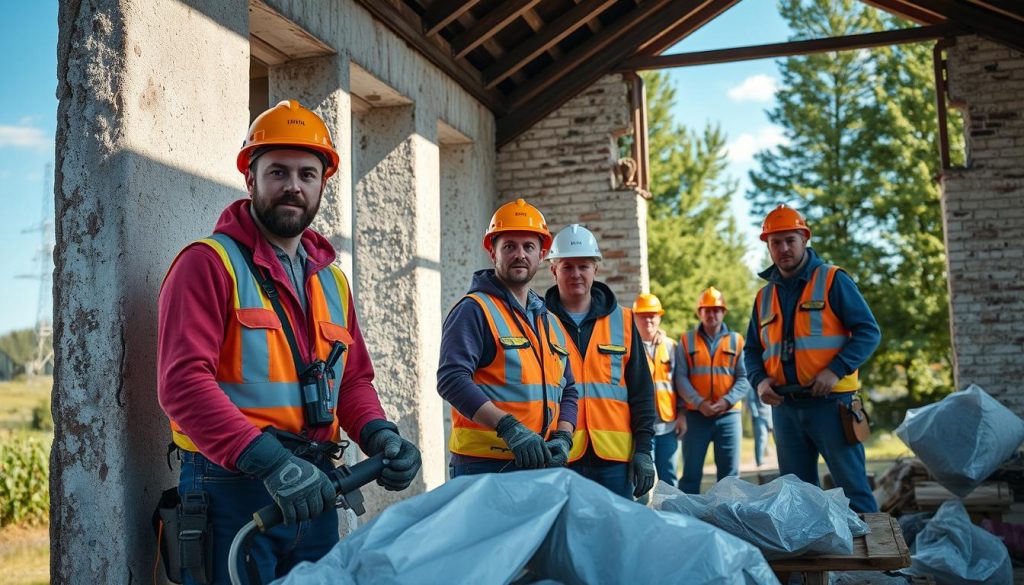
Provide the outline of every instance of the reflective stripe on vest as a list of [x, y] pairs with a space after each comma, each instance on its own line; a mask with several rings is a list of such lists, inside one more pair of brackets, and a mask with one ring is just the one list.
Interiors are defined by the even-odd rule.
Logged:
[[630, 459], [633, 449], [633, 441], [627, 389], [624, 372], [627, 363], [632, 353], [632, 334], [633, 320], [631, 311], [617, 305], [612, 312], [596, 321], [586, 353], [582, 356], [573, 342], [569, 346], [570, 359], [579, 394], [577, 427], [574, 436], [569, 461], [575, 461], [582, 457], [591, 441], [598, 457], [607, 460], [626, 462]]
[[[252, 273], [237, 243], [225, 234], [215, 234], [196, 243], [208, 246], [218, 255], [233, 284], [232, 309], [227, 321], [215, 378], [218, 384], [231, 401], [254, 426], [261, 428], [271, 425], [279, 429], [300, 434], [304, 426], [301, 396], [292, 353], [278, 317], [265, 293]], [[332, 265], [321, 270], [308, 280], [309, 303], [316, 356], [325, 360], [335, 340], [349, 346], [354, 342], [346, 327], [350, 298], [347, 279], [338, 267]], [[329, 409], [335, 412], [338, 392], [349, 352], [345, 351], [335, 365]], [[175, 421], [171, 420], [172, 438], [176, 445], [188, 451], [199, 451]], [[336, 417], [330, 432], [334, 441], [339, 439], [338, 421]]]
[[[741, 357], [744, 340], [737, 332], [730, 332], [717, 344], [714, 356], [710, 354], [706, 341], [700, 338], [698, 331], [701, 324], [681, 337], [689, 371], [689, 380], [701, 398], [713, 402], [725, 397], [735, 384], [737, 363]], [[731, 409], [741, 409], [741, 400], [732, 405]], [[698, 410], [698, 406], [687, 403], [688, 410]]]
[[661, 336], [658, 344], [654, 346], [654, 355], [647, 355], [648, 366], [651, 372], [655, 393], [655, 400], [657, 411], [661, 421], [666, 422], [674, 421], [676, 417], [677, 400], [675, 391], [672, 382], [671, 341]]
[[[472, 378], [483, 392], [498, 408], [512, 415], [528, 428], [547, 438], [557, 427], [562, 391], [565, 383], [564, 371], [568, 353], [565, 347], [566, 335], [557, 319], [549, 313], [537, 318], [537, 328], [542, 337], [538, 338], [531, 327], [501, 299], [484, 293], [471, 293], [465, 297], [473, 300], [482, 308], [497, 350], [491, 363], [476, 370]], [[449, 442], [450, 452], [469, 456], [499, 459], [512, 459], [513, 455], [494, 430], [478, 424], [452, 407], [452, 431]], [[545, 391], [547, 402], [546, 410], [543, 403]], [[548, 424], [544, 430], [545, 410]]]
[[[849, 340], [850, 334], [830, 307], [828, 296], [837, 271], [842, 269], [825, 263], [816, 268], [801, 294], [794, 316], [794, 356], [799, 385], [809, 386], [817, 374], [828, 366]], [[780, 383], [786, 379], [781, 358], [784, 335], [784, 326], [778, 292], [774, 284], [770, 283], [759, 291], [756, 301], [756, 311], [759, 322], [759, 337], [763, 347], [762, 358], [767, 375]], [[838, 381], [832, 391], [838, 393], [855, 391], [860, 388], [859, 373], [856, 371]]]

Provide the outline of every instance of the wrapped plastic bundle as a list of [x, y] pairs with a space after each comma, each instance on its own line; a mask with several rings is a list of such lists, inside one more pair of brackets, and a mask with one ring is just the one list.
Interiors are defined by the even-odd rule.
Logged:
[[807, 553], [832, 554], [850, 554], [853, 550], [853, 537], [869, 533], [869, 528], [849, 507], [849, 502], [841, 489], [824, 491], [790, 474], [780, 477], [765, 485], [755, 485], [735, 477], [724, 478], [703, 495], [686, 494], [660, 482], [655, 492], [654, 505], [656, 509], [687, 514], [714, 525], [756, 546], [770, 559], [784, 558]]
[[1006, 460], [1011, 456], [1024, 439], [1024, 421], [977, 386], [972, 384], [964, 390], [951, 394], [939, 402], [924, 407], [908, 410], [904, 421], [895, 431], [899, 437], [917, 456], [941, 485], [958, 496], [965, 497], [986, 479]]
[[317, 563], [301, 563], [276, 584], [289, 585], [403, 583], [502, 583], [550, 580], [565, 584], [670, 583], [767, 584], [779, 583], [758, 548], [701, 521], [676, 514], [662, 514], [629, 501], [565, 468], [459, 477], [434, 490], [393, 505], [368, 524], [353, 532]]
[[958, 500], [951, 500], [944, 503], [916, 538], [911, 557], [913, 565], [904, 572], [914, 575], [933, 576], [938, 584], [949, 585], [1009, 584], [1013, 582], [1013, 570], [1006, 547], [999, 538], [972, 524], [963, 504]]

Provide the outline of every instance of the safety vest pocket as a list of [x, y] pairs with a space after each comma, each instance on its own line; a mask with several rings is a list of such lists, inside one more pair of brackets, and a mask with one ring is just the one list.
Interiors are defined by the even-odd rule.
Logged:
[[777, 315], [773, 312], [764, 317], [759, 320], [759, 328], [763, 328], [774, 321]]
[[598, 351], [603, 354], [614, 355], [622, 355], [626, 354], [627, 348], [621, 345], [607, 344], [598, 344]]
[[515, 336], [499, 336], [499, 342], [505, 350], [515, 350], [529, 348], [530, 346], [530, 342], [528, 338]]
[[812, 300], [804, 302], [799, 305], [799, 310], [804, 311], [822, 311], [825, 307], [825, 302]]
[[280, 320], [274, 311], [261, 308], [241, 308], [235, 309], [237, 321], [246, 328], [269, 329], [281, 329], [281, 324]]
[[321, 335], [330, 342], [334, 342], [339, 341], [347, 347], [351, 346], [355, 342], [347, 329], [334, 323], [327, 321], [319, 321], [318, 324]]

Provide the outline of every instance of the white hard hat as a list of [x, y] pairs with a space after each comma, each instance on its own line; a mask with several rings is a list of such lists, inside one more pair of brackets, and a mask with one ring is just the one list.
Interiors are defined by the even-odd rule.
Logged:
[[564, 258], [590, 258], [603, 259], [595, 235], [580, 224], [571, 224], [563, 229], [555, 236], [547, 259], [552, 260]]

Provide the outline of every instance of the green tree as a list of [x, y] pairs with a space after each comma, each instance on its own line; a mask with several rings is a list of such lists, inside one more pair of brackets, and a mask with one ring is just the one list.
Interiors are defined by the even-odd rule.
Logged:
[[0, 351], [2, 351], [12, 358], [17, 364], [24, 364], [34, 357], [36, 349], [36, 332], [32, 329], [23, 329], [9, 332], [0, 337]]
[[[755, 155], [761, 169], [750, 172], [753, 188], [747, 195], [755, 212], [762, 215], [780, 203], [789, 203], [804, 213], [814, 234], [810, 245], [828, 261], [843, 267], [856, 280], [883, 329], [883, 343], [861, 373], [868, 386], [908, 397], [908, 404], [918, 404], [949, 384], [949, 330], [939, 190], [933, 179], [938, 170], [936, 117], [931, 77], [931, 59], [926, 46], [910, 45], [877, 50], [830, 53], [784, 59], [780, 66], [783, 87], [768, 117], [786, 130], [787, 143]], [[874, 9], [854, 0], [781, 0], [779, 9], [794, 33], [793, 40], [872, 32], [895, 24]]]
[[652, 292], [658, 296], [666, 310], [662, 327], [674, 337], [696, 324], [694, 309], [699, 292], [711, 285], [723, 291], [730, 308], [725, 321], [732, 328], [744, 333], [754, 295], [753, 276], [744, 263], [746, 249], [728, 205], [737, 188], [736, 181], [726, 176], [725, 135], [718, 127], [709, 125], [700, 133], [682, 127], [670, 115], [675, 99], [675, 90], [663, 73], [643, 73], [648, 103], [648, 135], [651, 170], [651, 199], [648, 209], [648, 262]]

